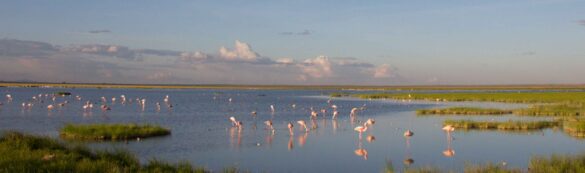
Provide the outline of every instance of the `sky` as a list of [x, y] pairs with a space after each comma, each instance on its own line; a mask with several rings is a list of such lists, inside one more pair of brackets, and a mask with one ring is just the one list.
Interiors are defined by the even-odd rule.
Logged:
[[583, 84], [585, 73], [585, 0], [373, 0], [369, 1], [345, 0], [278, 0], [148, 1], [118, 1], [110, 0], [94, 1], [60, 0], [52, 1], [10, 0], [0, 2], [0, 80], [5, 81], [172, 84], [350, 85], [471, 85], [494, 84]]

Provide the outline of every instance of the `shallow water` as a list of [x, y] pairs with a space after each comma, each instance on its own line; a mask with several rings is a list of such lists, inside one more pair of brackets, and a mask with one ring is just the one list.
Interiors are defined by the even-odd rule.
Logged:
[[[143, 162], [155, 158], [174, 162], [186, 161], [215, 170], [233, 166], [255, 172], [381, 172], [390, 161], [398, 171], [406, 166], [415, 167], [434, 166], [448, 170], [461, 170], [466, 163], [506, 162], [509, 167], [527, 167], [530, 156], [537, 155], [561, 154], [582, 152], [585, 145], [584, 141], [570, 137], [563, 133], [552, 129], [540, 131], [509, 133], [498, 131], [456, 131], [451, 134], [454, 138], [449, 147], [447, 135], [441, 129], [443, 119], [491, 119], [503, 121], [510, 119], [533, 120], [529, 117], [500, 116], [465, 117], [457, 116], [431, 116], [417, 117], [414, 111], [418, 109], [459, 105], [504, 108], [522, 107], [527, 105], [516, 104], [484, 103], [471, 102], [459, 103], [377, 100], [365, 100], [342, 98], [334, 98], [331, 102], [339, 107], [340, 115], [336, 121], [331, 119], [331, 110], [327, 102], [329, 91], [271, 90], [190, 90], [84, 89], [18, 88], [0, 88], [2, 106], [0, 106], [0, 130], [15, 130], [58, 137], [58, 129], [67, 123], [104, 123], [129, 122], [158, 124], [172, 129], [172, 135], [128, 142], [101, 142], [88, 144], [97, 148], [124, 148], [136, 153]], [[47, 98], [36, 102], [31, 109], [22, 109], [21, 102], [30, 102], [33, 95], [69, 90], [73, 96], [56, 99], [57, 103], [69, 100], [70, 104], [47, 111], [46, 105], [54, 102]], [[303, 119], [311, 127], [314, 122], [317, 127], [306, 134], [295, 124], [294, 136], [289, 135], [287, 123]], [[358, 134], [352, 129], [368, 118], [375, 118], [376, 122], [363, 136], [362, 141], [358, 140]], [[310, 118], [310, 106], [318, 110], [326, 107], [328, 111], [326, 118], [320, 117], [313, 122]], [[357, 121], [352, 122], [349, 117], [350, 108], [365, 106], [366, 110], [358, 112]], [[233, 128], [228, 120], [231, 115], [244, 122], [244, 127], [240, 130]], [[106, 97], [113, 110], [102, 112], [99, 108], [101, 96]], [[81, 106], [88, 100], [97, 104], [93, 111], [84, 111]], [[272, 119], [276, 130], [274, 134], [266, 128], [263, 121]], [[168, 109], [163, 101], [164, 95], [169, 95], [173, 109]], [[146, 105], [144, 111], [136, 102], [136, 98], [146, 98]], [[121, 104], [119, 96], [123, 93], [132, 103]], [[416, 134], [408, 139], [402, 136], [407, 128]], [[450, 147], [455, 156], [447, 157], [442, 153]], [[4, 100], [4, 94], [11, 94], [14, 99], [11, 103]], [[408, 157], [415, 161], [409, 165], [403, 163]], [[161, 111], [156, 110], [155, 102], [161, 102]], [[276, 111], [272, 114], [269, 106], [274, 104]], [[74, 95], [80, 95], [83, 101], [76, 101]], [[111, 97], [117, 97], [117, 103], [111, 104]], [[368, 136], [375, 136], [375, 141], [368, 142]], [[258, 112], [255, 117], [251, 115], [252, 110]]]

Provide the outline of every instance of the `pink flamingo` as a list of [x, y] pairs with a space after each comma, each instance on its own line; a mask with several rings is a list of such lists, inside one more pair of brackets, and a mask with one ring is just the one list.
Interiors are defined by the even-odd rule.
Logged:
[[304, 127], [306, 132], [310, 131], [309, 130], [309, 129], [306, 124], [304, 120], [300, 120], [296, 122], [302, 127]]

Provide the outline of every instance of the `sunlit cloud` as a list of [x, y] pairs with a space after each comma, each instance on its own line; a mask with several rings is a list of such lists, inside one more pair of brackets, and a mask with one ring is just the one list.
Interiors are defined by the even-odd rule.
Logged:
[[237, 40], [233, 46], [222, 46], [214, 53], [208, 53], [201, 51], [180, 51], [149, 49], [132, 49], [126, 46], [99, 44], [73, 45], [64, 47], [52, 45], [48, 43], [16, 40], [0, 40], [0, 64], [2, 80], [29, 80], [55, 82], [55, 81], [113, 83], [180, 83], [184, 84], [195, 83], [230, 84], [350, 84], [354, 83], [367, 84], [380, 84], [380, 78], [387, 78], [381, 83], [391, 83], [396, 69], [389, 65], [376, 66], [370, 63], [360, 61], [356, 58], [318, 56], [300, 60], [292, 58], [274, 58], [266, 57], [253, 50], [250, 44]]

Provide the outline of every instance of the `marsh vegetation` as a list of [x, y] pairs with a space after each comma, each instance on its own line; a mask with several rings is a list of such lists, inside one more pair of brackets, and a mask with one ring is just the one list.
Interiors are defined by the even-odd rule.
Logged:
[[159, 126], [147, 124], [146, 125], [130, 124], [67, 124], [59, 131], [62, 138], [69, 139], [92, 140], [121, 140], [152, 137], [168, 135], [172, 132], [170, 130]]

